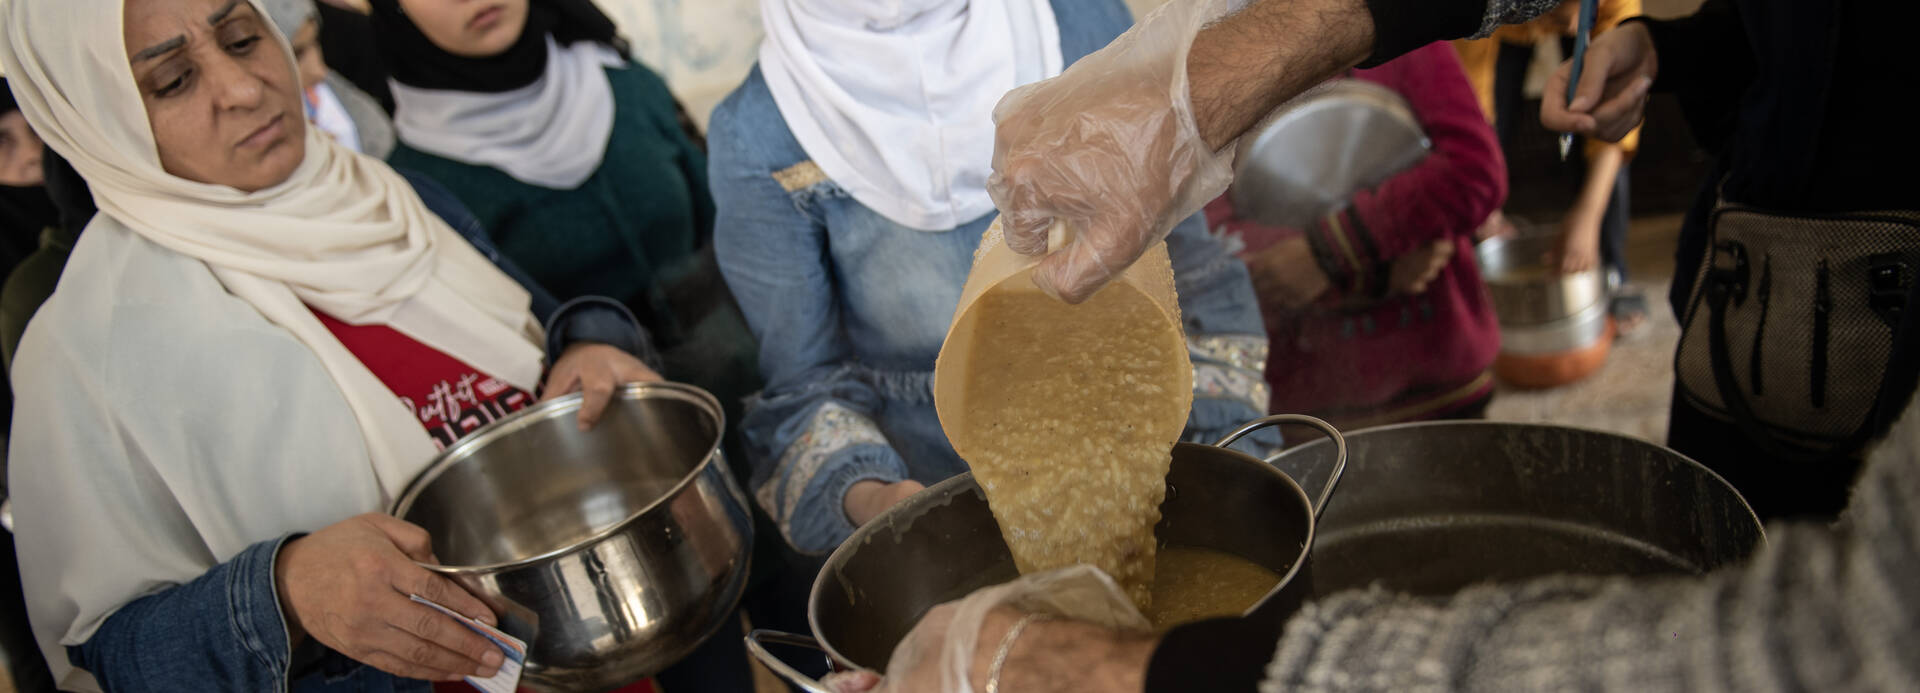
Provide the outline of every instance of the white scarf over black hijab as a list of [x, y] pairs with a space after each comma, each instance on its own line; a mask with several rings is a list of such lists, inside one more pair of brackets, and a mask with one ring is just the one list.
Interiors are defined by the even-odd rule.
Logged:
[[401, 141], [416, 149], [460, 162], [497, 168], [523, 183], [559, 190], [576, 189], [602, 165], [614, 122], [614, 97], [604, 69], [625, 64], [624, 45], [616, 35], [615, 25], [588, 0], [530, 0], [527, 22], [519, 40], [499, 55], [477, 58], [458, 56], [437, 47], [402, 13], [397, 0], [371, 1], [377, 43], [389, 67], [395, 104], [394, 126]]

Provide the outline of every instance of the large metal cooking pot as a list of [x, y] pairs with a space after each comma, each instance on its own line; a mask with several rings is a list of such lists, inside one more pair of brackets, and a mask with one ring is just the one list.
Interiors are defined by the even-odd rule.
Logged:
[[1235, 158], [1235, 181], [1229, 192], [1238, 214], [1263, 224], [1302, 228], [1347, 205], [1356, 192], [1375, 186], [1424, 159], [1431, 145], [1407, 101], [1391, 89], [1360, 80], [1342, 79], [1325, 83], [1281, 105], [1240, 139]]
[[727, 624], [745, 585], [753, 533], [745, 498], [732, 479], [718, 448], [725, 422], [714, 397], [689, 385], [644, 382], [619, 389], [595, 428], [583, 433], [576, 428], [581, 396], [558, 397], [499, 420], [444, 451], [412, 482], [391, 513], [428, 530], [441, 565], [425, 566], [456, 581], [499, 612], [504, 630], [530, 642], [524, 684], [545, 692], [606, 690], [656, 673], [680, 659]]
[[[831, 554], [814, 583], [809, 603], [809, 620], [814, 637], [757, 630], [748, 637], [748, 648], [768, 667], [811, 693], [831, 693], [770, 654], [763, 642], [823, 649], [835, 669], [864, 668], [883, 672], [896, 645], [931, 607], [1019, 576], [985, 499], [969, 473], [947, 480], [910, 497], [860, 528]], [[1305, 594], [1308, 552], [1314, 542], [1316, 508], [1325, 508], [1339, 479], [1344, 456], [1339, 452], [1314, 504], [1297, 483], [1264, 461], [1224, 447], [1258, 428], [1284, 423], [1298, 423], [1322, 430], [1335, 450], [1345, 449], [1338, 430], [1317, 418], [1277, 414], [1248, 424], [1213, 446], [1182, 443], [1175, 445], [1161, 521], [1154, 529], [1161, 544], [1216, 549], [1259, 563], [1284, 578], [1248, 612], [1258, 609], [1286, 613], [1297, 607]]]
[[[1315, 597], [1376, 583], [1393, 590], [1426, 595], [1447, 595], [1474, 583], [1520, 579], [1555, 574], [1697, 574], [1741, 560], [1764, 542], [1761, 524], [1738, 493], [1720, 476], [1672, 450], [1630, 437], [1563, 426], [1482, 422], [1436, 422], [1385, 426], [1347, 433], [1351, 461], [1345, 464], [1342, 489], [1318, 522], [1311, 590]], [[1338, 465], [1337, 451], [1319, 440], [1281, 453], [1273, 462], [1303, 484], [1326, 478]]]

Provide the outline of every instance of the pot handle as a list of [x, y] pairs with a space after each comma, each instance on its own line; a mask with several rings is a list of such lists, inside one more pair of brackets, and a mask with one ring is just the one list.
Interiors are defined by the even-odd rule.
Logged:
[[778, 676], [810, 693], [835, 693], [824, 684], [796, 670], [766, 650], [765, 643], [808, 648], [825, 652], [814, 637], [764, 629], [754, 629], [744, 639], [752, 655], [762, 664]]
[[[1347, 461], [1347, 448], [1344, 438], [1336, 428], [1323, 420], [1310, 416], [1294, 414], [1283, 414], [1264, 417], [1250, 422], [1230, 433], [1213, 445], [1224, 448], [1251, 433], [1260, 429], [1284, 423], [1300, 424], [1317, 429], [1328, 436], [1335, 446], [1336, 458], [1333, 469], [1325, 486], [1313, 504], [1313, 514], [1316, 521], [1321, 516], [1344, 472]], [[1266, 461], [1271, 464], [1274, 458], [1270, 458]]]

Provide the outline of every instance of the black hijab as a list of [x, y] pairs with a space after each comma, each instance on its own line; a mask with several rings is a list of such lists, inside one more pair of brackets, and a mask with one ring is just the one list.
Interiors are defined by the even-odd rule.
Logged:
[[[41, 230], [60, 222], [59, 212], [43, 186], [23, 187], [0, 185], [0, 278], [4, 276], [17, 263], [36, 248]], [[0, 78], [0, 117], [18, 110], [18, 105], [4, 78]]]
[[537, 81], [546, 70], [547, 52], [544, 38], [550, 34], [561, 46], [583, 41], [602, 42], [626, 56], [626, 43], [618, 37], [616, 24], [595, 6], [591, 0], [530, 0], [525, 28], [517, 41], [501, 54], [482, 58], [457, 57], [433, 44], [402, 11], [398, 0], [370, 0], [375, 40], [391, 77], [399, 83], [423, 89], [497, 93], [522, 88]]

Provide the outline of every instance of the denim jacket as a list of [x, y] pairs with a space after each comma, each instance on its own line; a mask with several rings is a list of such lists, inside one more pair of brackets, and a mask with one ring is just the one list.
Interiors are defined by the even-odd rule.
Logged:
[[[107, 691], [253, 691], [342, 692], [431, 691], [428, 682], [401, 679], [359, 663], [307, 640], [297, 650], [289, 647], [273, 573], [279, 547], [294, 536], [282, 536], [260, 541], [193, 580], [135, 599], [115, 611], [83, 645], [67, 648], [70, 663], [89, 672]], [[561, 304], [491, 246], [478, 223], [448, 191], [423, 177], [406, 176], [427, 206], [532, 294], [531, 310], [546, 325], [548, 365], [569, 345], [578, 342], [601, 342], [619, 347], [657, 366], [649, 338], [621, 302], [599, 297], [584, 297]]]
[[[809, 554], [830, 551], [855, 529], [841, 508], [846, 489], [861, 480], [936, 482], [968, 470], [941, 431], [931, 399], [932, 369], [982, 233], [995, 215], [989, 214], [948, 231], [928, 232], [900, 226], [857, 202], [815, 165], [790, 133], [758, 68], [716, 110], [711, 121], [709, 173], [717, 206], [716, 245], [721, 267], [761, 346], [760, 365], [768, 384], [743, 417], [754, 495], [794, 547]], [[1236, 425], [1265, 414], [1269, 396], [1262, 377], [1268, 344], [1246, 270], [1195, 216], [1177, 226], [1169, 243], [1197, 383], [1187, 437], [1210, 442]], [[1105, 45], [1132, 24], [1121, 0], [1054, 0], [1063, 56], [1069, 62]], [[1271, 433], [1254, 444], [1278, 444]]]

